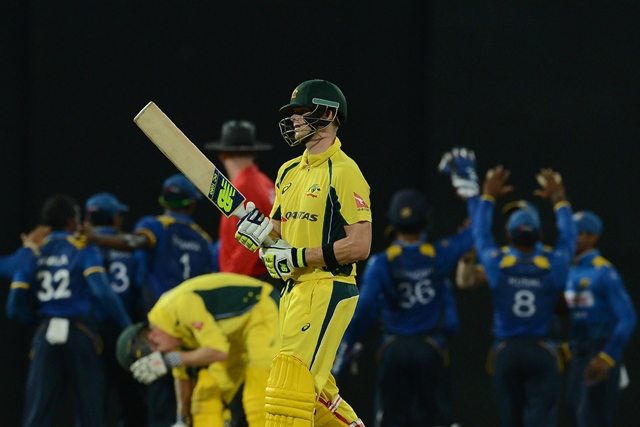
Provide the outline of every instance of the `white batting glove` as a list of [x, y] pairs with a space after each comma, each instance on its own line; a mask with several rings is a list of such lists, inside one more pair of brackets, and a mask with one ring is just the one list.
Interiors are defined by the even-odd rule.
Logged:
[[290, 245], [283, 239], [278, 239], [272, 246], [260, 248], [259, 255], [266, 267], [271, 277], [285, 280], [292, 276], [294, 269], [306, 266], [305, 253], [305, 248], [295, 248]]
[[182, 415], [179, 415], [178, 414], [176, 423], [173, 424], [169, 427], [189, 427], [186, 420], [186, 416]]
[[168, 368], [162, 353], [158, 351], [152, 353], [137, 360], [131, 365], [130, 369], [135, 379], [144, 384], [148, 384], [165, 375], [168, 373]]
[[237, 226], [237, 230], [234, 237], [244, 246], [253, 252], [255, 252], [264, 242], [273, 228], [273, 225], [268, 217], [267, 217], [258, 210], [253, 202], [248, 202], [246, 206], [247, 214], [241, 218]]
[[464, 148], [454, 148], [451, 152], [447, 152], [442, 157], [438, 168], [440, 172], [450, 175], [451, 181], [454, 188], [459, 196], [465, 199], [479, 194], [479, 186], [477, 174], [475, 168], [476, 164], [475, 151]]

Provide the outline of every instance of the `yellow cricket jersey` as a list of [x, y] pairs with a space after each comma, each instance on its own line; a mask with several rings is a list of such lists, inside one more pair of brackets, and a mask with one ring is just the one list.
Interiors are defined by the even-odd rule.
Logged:
[[[148, 314], [149, 322], [182, 341], [184, 349], [193, 349], [205, 346], [230, 354], [245, 352], [244, 331], [252, 309], [261, 301], [272, 297], [278, 304], [279, 294], [270, 284], [251, 277], [232, 273], [214, 273], [199, 276], [188, 280], [163, 294]], [[186, 373], [176, 367], [173, 375], [179, 378], [186, 377]]]
[[[370, 197], [370, 188], [356, 163], [342, 151], [340, 139], [336, 138], [332, 146], [322, 154], [310, 155], [307, 149], [301, 156], [284, 163], [278, 172], [276, 183], [276, 198], [270, 217], [281, 222], [281, 237], [294, 247], [319, 247], [346, 237], [344, 227], [363, 221], [371, 222]], [[315, 279], [339, 277], [342, 282], [355, 283], [355, 263], [329, 271], [325, 268], [306, 267], [295, 271], [293, 280], [302, 281]]]

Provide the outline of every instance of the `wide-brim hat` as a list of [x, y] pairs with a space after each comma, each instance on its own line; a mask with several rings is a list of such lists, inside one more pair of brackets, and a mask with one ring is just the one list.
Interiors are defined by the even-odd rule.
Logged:
[[226, 122], [222, 126], [220, 140], [208, 142], [204, 144], [204, 149], [217, 151], [230, 152], [246, 152], [267, 151], [272, 149], [272, 145], [256, 139], [256, 133], [255, 126], [252, 122], [244, 120], [231, 120]]

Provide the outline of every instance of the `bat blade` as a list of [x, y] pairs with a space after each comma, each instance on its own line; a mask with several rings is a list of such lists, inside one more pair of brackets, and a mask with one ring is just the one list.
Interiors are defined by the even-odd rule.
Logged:
[[246, 199], [215, 166], [189, 139], [154, 102], [149, 102], [134, 118], [135, 123], [167, 158], [227, 217], [234, 215], [238, 217], [244, 216], [245, 212], [244, 203]]

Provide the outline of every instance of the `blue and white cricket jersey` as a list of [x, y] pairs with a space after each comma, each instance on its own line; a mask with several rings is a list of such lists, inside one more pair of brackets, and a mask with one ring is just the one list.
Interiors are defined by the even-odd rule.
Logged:
[[154, 247], [146, 252], [148, 282], [155, 301], [166, 291], [173, 288], [187, 279], [212, 272], [211, 237], [195, 223], [192, 217], [174, 213], [168, 213], [160, 216], [146, 216], [140, 219], [134, 228], [134, 232], [147, 235]]
[[600, 342], [604, 343], [603, 351], [615, 361], [619, 362], [624, 348], [630, 337], [637, 323], [637, 316], [632, 302], [626, 290], [622, 279], [615, 268], [608, 260], [601, 256], [599, 251], [595, 249], [582, 255], [571, 269], [564, 294], [566, 302], [570, 309], [572, 321], [569, 340], [572, 345], [580, 343]]
[[510, 246], [503, 248], [497, 246], [491, 233], [495, 201], [482, 197], [472, 223], [473, 235], [479, 261], [484, 268], [491, 292], [494, 314], [493, 334], [498, 339], [527, 336], [546, 336], [568, 276], [570, 263], [575, 249], [577, 234], [571, 207], [567, 202], [560, 202], [554, 207], [559, 233], [558, 239], [554, 248], [544, 246], [539, 242], [531, 254], [523, 254]]

